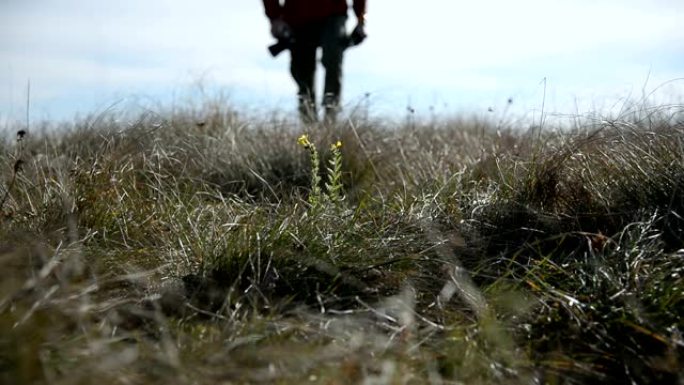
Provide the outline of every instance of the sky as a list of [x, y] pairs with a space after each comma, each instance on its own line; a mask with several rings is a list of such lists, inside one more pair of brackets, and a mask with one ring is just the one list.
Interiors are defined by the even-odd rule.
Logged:
[[[367, 42], [346, 52], [343, 99], [348, 109], [367, 104], [376, 115], [402, 116], [409, 106], [421, 114], [484, 113], [512, 108], [521, 115], [537, 114], [543, 105], [547, 113], [570, 114], [610, 109], [649, 94], [654, 102], [681, 103], [684, 86], [684, 14], [684, 0], [490, 0], [468, 1], [434, 0], [368, 0]], [[201, 103], [202, 98], [215, 98], [220, 92], [232, 105], [261, 112], [273, 109], [294, 111], [296, 89], [288, 71], [289, 54], [272, 59], [265, 48], [272, 43], [261, 0], [130, 0], [108, 1], [80, 0], [0, 0], [0, 124], [25, 120], [28, 99], [30, 120], [69, 120], [79, 116], [136, 107], [152, 109]], [[355, 20], [350, 14], [348, 29], [353, 28]]]

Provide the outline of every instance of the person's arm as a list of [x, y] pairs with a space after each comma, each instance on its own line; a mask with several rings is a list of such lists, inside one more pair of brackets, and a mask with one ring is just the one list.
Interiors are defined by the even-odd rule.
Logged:
[[271, 26], [271, 32], [272, 36], [278, 39], [289, 39], [291, 36], [291, 31], [289, 26], [283, 19], [283, 8], [281, 5], [280, 0], [263, 0], [266, 16], [269, 18]]
[[279, 0], [263, 0], [266, 15], [270, 20], [274, 20], [282, 18], [282, 7]]
[[366, 0], [353, 0], [353, 9], [357, 19], [357, 24], [352, 33], [350, 37], [350, 45], [359, 45], [366, 39], [367, 35], [365, 31], [366, 15]]
[[365, 25], [366, 5], [366, 0], [354, 0], [353, 3], [353, 9], [355, 14], [357, 18], [357, 21], [359, 25]]

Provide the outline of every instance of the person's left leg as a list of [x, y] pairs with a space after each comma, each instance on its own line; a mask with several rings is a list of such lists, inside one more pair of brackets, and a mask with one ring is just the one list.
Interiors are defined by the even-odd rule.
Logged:
[[321, 26], [316, 23], [298, 27], [293, 31], [295, 40], [294, 45], [290, 48], [291, 58], [291, 64], [290, 68], [292, 76], [298, 87], [298, 108], [301, 121], [306, 124], [313, 123], [317, 121], [315, 84], [316, 60], [319, 37], [321, 33]]
[[342, 84], [342, 70], [344, 51], [347, 47], [346, 20], [347, 16], [331, 16], [324, 24], [321, 38], [322, 54], [322, 63], [325, 69], [325, 77], [323, 107], [325, 108], [326, 120], [329, 122], [334, 122], [340, 107], [340, 100]]

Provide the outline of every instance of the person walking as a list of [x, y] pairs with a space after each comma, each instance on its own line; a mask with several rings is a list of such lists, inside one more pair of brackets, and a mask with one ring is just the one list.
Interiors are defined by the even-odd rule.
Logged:
[[359, 44], [366, 38], [365, 27], [366, 0], [353, 0], [353, 11], [358, 23], [349, 37], [346, 28], [347, 15], [349, 7], [347, 0], [263, 0], [266, 15], [270, 21], [272, 35], [278, 40], [287, 44], [291, 54], [290, 72], [298, 88], [298, 110], [303, 123], [312, 123], [318, 120], [316, 104], [315, 79], [318, 47], [322, 49], [321, 62], [325, 70], [324, 92], [322, 104], [325, 110], [325, 121], [333, 124], [340, 108], [340, 98], [342, 86], [342, 68], [344, 52], [348, 46]]

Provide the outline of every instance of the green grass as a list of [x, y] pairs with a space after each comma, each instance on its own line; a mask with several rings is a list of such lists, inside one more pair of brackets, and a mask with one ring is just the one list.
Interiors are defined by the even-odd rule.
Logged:
[[[644, 109], [612, 119], [583, 121], [570, 128], [529, 132], [523, 127], [470, 119], [399, 124], [353, 118], [337, 126], [308, 131], [312, 147], [302, 148], [296, 141], [304, 132], [284, 120], [244, 118], [230, 109], [213, 106], [161, 116], [144, 115], [132, 123], [123, 123], [112, 116], [99, 116], [15, 140], [9, 131], [0, 144], [0, 221], [0, 384], [240, 384], [244, 383], [397, 384], [681, 384], [684, 355], [683, 325], [684, 300], [684, 110], [673, 108]], [[312, 179], [319, 187], [312, 196]]]

